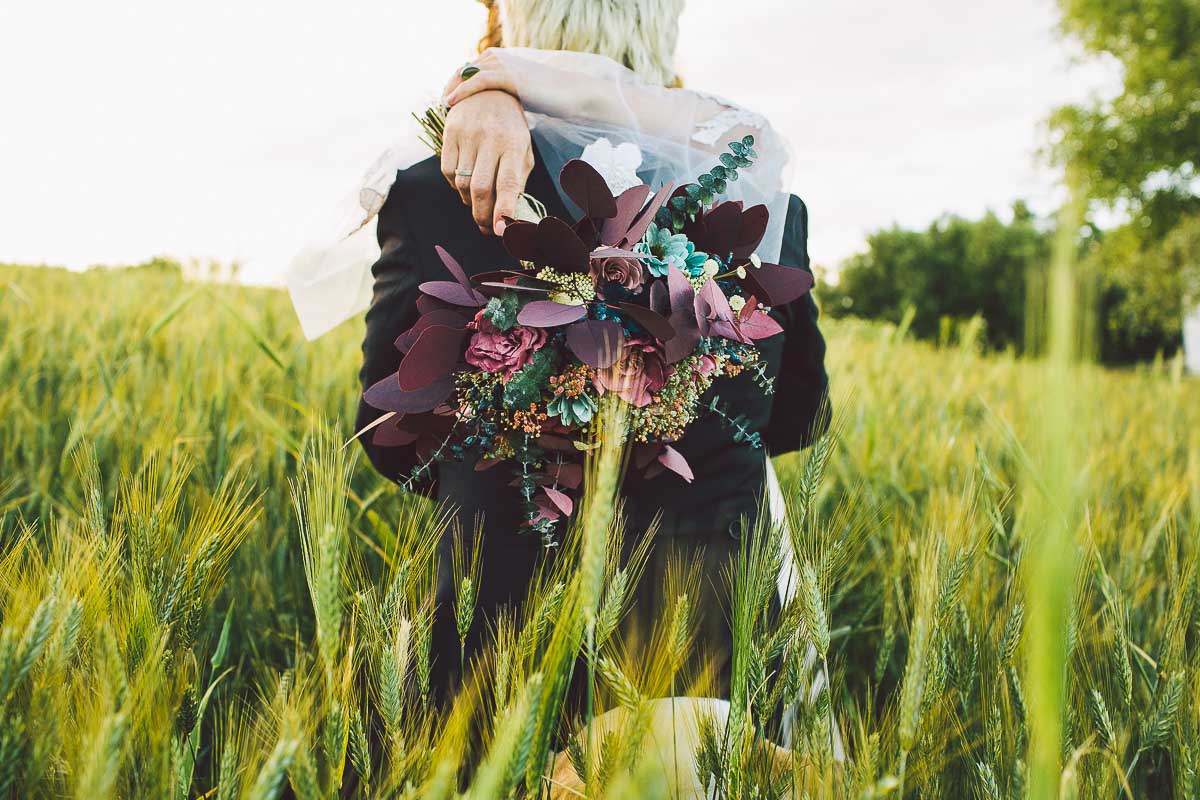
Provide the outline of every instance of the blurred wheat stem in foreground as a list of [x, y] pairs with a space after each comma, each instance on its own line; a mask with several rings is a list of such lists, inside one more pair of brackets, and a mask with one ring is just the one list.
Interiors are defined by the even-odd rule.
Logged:
[[1071, 197], [1061, 214], [1048, 283], [1047, 304], [1048, 336], [1040, 369], [1042, 394], [1038, 400], [1037, 427], [1033, 447], [1034, 491], [1026, 492], [1022, 518], [1030, 537], [1027, 598], [1029, 635], [1027, 679], [1030, 720], [1030, 797], [1034, 800], [1049, 800], [1060, 796], [1067, 692], [1066, 682], [1072, 644], [1078, 638], [1071, 609], [1075, 602], [1077, 535], [1082, 498], [1087, 494], [1082, 483], [1090, 398], [1087, 373], [1080, 366], [1080, 356], [1089, 350], [1081, 340], [1080, 321], [1091, 312], [1079, 308], [1083, 285], [1076, 271], [1076, 234], [1082, 225], [1086, 196], [1077, 176], [1070, 176]]

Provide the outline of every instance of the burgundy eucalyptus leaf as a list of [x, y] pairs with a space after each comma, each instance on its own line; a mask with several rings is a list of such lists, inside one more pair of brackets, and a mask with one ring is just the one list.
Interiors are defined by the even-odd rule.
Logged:
[[544, 520], [553, 522], [559, 519], [561, 515], [557, 508], [545, 498], [538, 497], [534, 501], [534, 505], [538, 508], [538, 512], [534, 517], [532, 522], [536, 523]]
[[764, 235], [769, 222], [769, 211], [765, 205], [756, 205], [744, 211], [741, 217], [741, 223], [735, 246], [733, 250], [733, 258], [738, 261], [748, 258], [759, 245]]
[[749, 344], [750, 340], [740, 332], [734, 322], [730, 320], [716, 319], [708, 323], [707, 335], [715, 337], [719, 337], [743, 343]]
[[548, 266], [564, 272], [587, 272], [589, 268], [589, 251], [586, 245], [569, 225], [556, 217], [545, 217], [538, 224], [538, 264]]
[[806, 294], [815, 283], [811, 273], [801, 268], [784, 266], [764, 262], [759, 268], [750, 264], [745, 267], [747, 277], [741, 280], [755, 295], [771, 306], [781, 306], [791, 302]]
[[424, 330], [433, 325], [441, 325], [453, 328], [464, 328], [471, 319], [456, 310], [447, 308], [440, 308], [429, 312], [420, 317], [412, 328], [399, 336], [395, 341], [396, 348], [402, 352], [408, 352], [417, 339]]
[[402, 394], [396, 373], [392, 373], [374, 384], [364, 392], [363, 398], [366, 403], [376, 409], [387, 411], [396, 411]]
[[528, 303], [518, 312], [517, 321], [522, 325], [538, 328], [548, 328], [566, 325], [586, 317], [587, 311], [586, 307], [582, 305], [568, 305], [547, 300], [535, 300]]
[[442, 325], [431, 325], [420, 334], [402, 361], [397, 374], [401, 390], [408, 392], [420, 390], [440, 379], [449, 376], [461, 359], [468, 332], [464, 329], [450, 327]]
[[650, 187], [644, 184], [640, 184], [625, 191], [615, 201], [617, 211], [615, 216], [605, 220], [600, 233], [600, 240], [603, 244], [616, 246], [623, 240], [638, 213], [642, 209], [651, 193]]
[[569, 348], [583, 363], [598, 369], [608, 368], [619, 360], [624, 346], [624, 336], [622, 326], [617, 322], [610, 320], [592, 320], [588, 319], [570, 325], [566, 330], [566, 341]]
[[573, 442], [568, 438], [551, 434], [542, 434], [538, 438], [536, 442], [538, 446], [548, 450], [564, 453], [572, 453], [576, 452]]
[[648, 308], [628, 303], [617, 303], [615, 307], [638, 323], [652, 336], [660, 342], [666, 342], [675, 336], [675, 330], [668, 319]]
[[662, 451], [658, 456], [657, 461], [668, 469], [684, 478], [685, 482], [692, 483], [694, 479], [694, 474], [685, 457], [669, 445], [664, 445]]
[[591, 218], [610, 218], [616, 215], [617, 209], [612, 193], [604, 179], [596, 169], [583, 160], [575, 159], [566, 163], [560, 173], [559, 180], [564, 193], [578, 206], [582, 209], [584, 216]]
[[661, 449], [661, 445], [657, 443], [635, 443], [633, 448], [632, 457], [635, 467], [640, 470], [647, 468], [650, 464], [655, 462]]
[[480, 458], [475, 464], [473, 468], [475, 472], [482, 472], [504, 463], [504, 459], [494, 458]]
[[459, 263], [443, 248], [437, 244], [435, 251], [447, 269], [459, 284], [469, 292], [471, 286], [465, 271]]
[[756, 296], [751, 295], [746, 301], [738, 316], [739, 321], [744, 321], [749, 319], [758, 309], [759, 302]]
[[548, 477], [556, 483], [570, 489], [578, 489], [582, 484], [584, 474], [582, 465], [575, 462], [564, 462], [562, 463], [551, 463], [547, 469]]
[[455, 307], [431, 296], [423, 294], [418, 294], [416, 301], [416, 308], [420, 314], [429, 314], [436, 310], [453, 308]]
[[600, 244], [600, 232], [594, 220], [590, 217], [584, 216], [579, 219], [572, 228], [578, 237], [584, 244], [586, 248], [590, 251]]
[[438, 407], [450, 396], [454, 385], [452, 376], [447, 375], [419, 391], [407, 392], [400, 389], [397, 374], [392, 374], [373, 385], [364, 394], [364, 401], [373, 407], [381, 410], [409, 414], [426, 413]]
[[719, 286], [716, 280], [710, 279], [701, 287], [696, 297], [696, 306], [697, 316], [702, 319], [732, 321], [734, 318], [734, 314], [726, 296]]
[[705, 252], [727, 258], [737, 245], [743, 214], [739, 206], [731, 202], [725, 202], [714, 207], [701, 217], [696, 247]]
[[783, 332], [783, 327], [766, 312], [759, 311], [753, 313], [747, 318], [740, 319], [737, 328], [744, 337], [754, 341], [765, 339]]
[[378, 446], [387, 447], [407, 446], [413, 444], [419, 438], [419, 434], [411, 431], [399, 429], [395, 421], [389, 420], [376, 428], [373, 433], [372, 443]]
[[668, 316], [670, 313], [670, 298], [669, 291], [665, 282], [661, 280], [656, 280], [651, 283], [649, 291], [650, 308], [661, 315]]
[[693, 308], [695, 294], [695, 290], [688, 278], [675, 265], [670, 265], [668, 269], [667, 282], [669, 291], [671, 312], [676, 313]]
[[554, 505], [561, 511], [563, 515], [568, 516], [573, 512], [574, 504], [571, 498], [563, 492], [552, 487], [546, 486], [541, 488]]
[[511, 221], [505, 228], [502, 239], [505, 248], [511, 256], [520, 261], [536, 262], [538, 258], [539, 244], [538, 224], [526, 221]]
[[482, 293], [470, 288], [466, 288], [454, 281], [427, 281], [419, 285], [419, 290], [425, 294], [452, 305], [478, 308], [485, 304], [487, 299]]
[[668, 183], [659, 190], [636, 218], [623, 238], [623, 243], [630, 246], [642, 240], [648, 228], [660, 208], [668, 201], [674, 188], [674, 184]]

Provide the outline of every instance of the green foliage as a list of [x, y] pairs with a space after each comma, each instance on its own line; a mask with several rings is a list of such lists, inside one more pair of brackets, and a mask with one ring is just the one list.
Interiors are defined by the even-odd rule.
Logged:
[[503, 402], [507, 407], [515, 409], [527, 408], [541, 400], [541, 387], [547, 385], [556, 365], [552, 348], [542, 348], [534, 353], [527, 364], [520, 370], [505, 384], [503, 392]]
[[1053, 152], [1058, 161], [1082, 169], [1093, 197], [1111, 201], [1128, 200], [1149, 226], [1157, 227], [1160, 234], [1174, 226], [1180, 211], [1197, 208], [1195, 180], [1200, 159], [1200, 35], [1200, 1], [1191, 0], [1060, 0], [1064, 32], [1076, 38], [1089, 53], [1114, 58], [1122, 69], [1122, 87], [1117, 97], [1059, 109], [1051, 121], [1058, 136]]
[[739, 179], [738, 169], [750, 167], [758, 156], [753, 146], [755, 142], [753, 135], [747, 135], [739, 141], [728, 143], [729, 152], [720, 154], [720, 163], [707, 172], [699, 176], [696, 183], [687, 184], [677, 189], [675, 194], [657, 214], [655, 224], [662, 229], [680, 233], [689, 220], [694, 220], [701, 211], [713, 205], [717, 197], [725, 193], [729, 183]]
[[985, 339], [994, 348], [1021, 347], [1025, 338], [1028, 279], [1044, 270], [1049, 257], [1049, 236], [1022, 202], [1014, 205], [1012, 222], [1007, 224], [991, 213], [976, 221], [950, 216], [937, 221], [924, 231], [911, 231], [894, 227], [870, 235], [867, 252], [852, 257], [841, 267], [837, 284], [822, 288], [823, 307], [835, 317], [848, 315], [887, 320], [898, 324], [912, 308], [911, 331], [920, 338], [935, 339], [944, 336], [948, 323], [962, 324], [979, 314], [986, 324]]
[[[1128, 223], [1102, 237], [1091, 257], [1100, 281], [1102, 311], [1101, 350], [1108, 361], [1123, 362], [1149, 358], [1163, 351], [1169, 355], [1180, 345], [1183, 302], [1195, 284], [1200, 206], [1200, 41], [1200, 0], [1060, 0], [1063, 32], [1080, 42], [1088, 54], [1114, 60], [1121, 69], [1121, 89], [1115, 97], [1062, 107], [1050, 119], [1055, 138], [1050, 153], [1056, 162], [1079, 172], [1093, 199], [1130, 217]], [[1181, 240], [1188, 243], [1180, 260]]]
[[510, 329], [516, 324], [519, 300], [516, 292], [509, 291], [489, 300], [484, 310], [485, 315], [499, 330], [506, 331]]

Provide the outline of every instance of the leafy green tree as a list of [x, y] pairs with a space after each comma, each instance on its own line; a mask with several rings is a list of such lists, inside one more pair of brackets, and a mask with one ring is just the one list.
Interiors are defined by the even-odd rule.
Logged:
[[849, 315], [898, 321], [912, 308], [911, 330], [920, 338], [940, 337], [948, 323], [964, 322], [979, 314], [986, 322], [986, 341], [995, 348], [1020, 347], [1024, 333], [1028, 274], [1043, 269], [1049, 257], [1049, 237], [1025, 204], [1019, 201], [1014, 207], [1012, 223], [1007, 224], [991, 212], [977, 221], [946, 215], [923, 231], [902, 230], [898, 226], [871, 234], [866, 252], [851, 257], [841, 268], [837, 284], [823, 290], [824, 305], [833, 316]]
[[1115, 58], [1122, 68], [1123, 86], [1116, 98], [1060, 108], [1050, 121], [1058, 137], [1053, 151], [1058, 160], [1081, 168], [1094, 198], [1128, 205], [1141, 226], [1164, 233], [1197, 207], [1198, 169], [1200, 165], [1200, 0], [1061, 0], [1063, 31], [1080, 41], [1088, 53]]
[[1184, 245], [1194, 245], [1200, 201], [1200, 0], [1060, 0], [1063, 32], [1079, 41], [1087, 53], [1114, 58], [1122, 69], [1122, 87], [1117, 97], [1057, 109], [1051, 120], [1054, 160], [1078, 169], [1095, 201], [1128, 214], [1128, 224], [1099, 236], [1089, 257], [1098, 271], [1102, 320], [1100, 328], [1101, 353], [1109, 361], [1129, 361], [1178, 348], [1183, 310], [1189, 294], [1187, 268], [1200, 254]]

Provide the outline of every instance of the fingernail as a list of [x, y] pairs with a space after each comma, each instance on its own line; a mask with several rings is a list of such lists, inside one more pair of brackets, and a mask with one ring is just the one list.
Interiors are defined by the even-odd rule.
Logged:
[[502, 235], [506, 227], [506, 222], [502, 219], [495, 223], [495, 231], [497, 235]]

